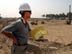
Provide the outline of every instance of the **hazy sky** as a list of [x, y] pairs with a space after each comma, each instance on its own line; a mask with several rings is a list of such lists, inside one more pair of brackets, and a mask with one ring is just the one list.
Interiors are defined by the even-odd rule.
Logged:
[[20, 17], [19, 13], [17, 12], [19, 12], [19, 8], [20, 4], [25, 3], [29, 3], [31, 7], [32, 11], [32, 17], [41, 17], [42, 14], [48, 14], [46, 13], [50, 14], [54, 14], [65, 13], [66, 14], [69, 10], [69, 4], [71, 4], [72, 6], [72, 0], [0, 0], [0, 12], [3, 17]]

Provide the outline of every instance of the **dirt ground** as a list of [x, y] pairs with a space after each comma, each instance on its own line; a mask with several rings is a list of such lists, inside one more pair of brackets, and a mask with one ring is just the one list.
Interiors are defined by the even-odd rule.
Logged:
[[57, 20], [59, 21], [52, 21], [54, 20], [47, 22], [48, 21], [43, 21], [46, 23], [44, 24], [39, 23], [42, 21], [39, 21], [38, 25], [30, 25], [32, 29], [33, 28], [41, 25], [45, 27], [44, 28], [49, 32], [43, 37], [49, 40], [50, 41], [56, 41], [62, 43], [67, 44], [71, 42], [72, 42], [72, 37], [71, 39], [72, 35], [72, 24], [70, 25], [65, 24], [65, 21]]
[[[35, 28], [36, 27], [41, 25], [44, 26], [44, 27], [49, 32], [44, 36], [45, 39], [48, 39], [48, 42], [39, 42], [38, 43], [34, 41], [31, 41], [31, 43], [33, 43], [34, 44], [40, 46], [41, 48], [46, 46], [46, 48], [42, 48], [45, 49], [47, 53], [43, 53], [43, 54], [72, 54], [72, 24], [70, 25], [65, 24], [65, 21], [61, 21], [61, 20], [56, 21], [58, 20], [44, 21], [45, 22], [45, 24], [41, 24], [41, 21], [38, 21], [38, 25], [31, 25], [29, 20], [29, 22], [31, 29]], [[0, 54], [10, 54], [10, 48], [11, 48], [12, 42], [11, 42], [12, 40], [9, 39], [3, 35], [4, 35], [0, 34]], [[61, 43], [62, 46], [61, 48], [59, 46], [58, 47], [51, 46], [50, 48], [48, 44], [51, 44], [52, 43], [52, 45], [54, 45], [56, 41], [57, 43]], [[44, 43], [46, 44], [44, 45]], [[70, 43], [70, 45], [68, 45]], [[41, 46], [42, 44], [43, 46]], [[51, 47], [53, 47], [52, 49]], [[52, 42], [50, 43], [50, 42]], [[53, 43], [54, 43], [54, 44]], [[57, 45], [57, 44], [56, 44]], [[48, 48], [47, 47], [48, 47]], [[50, 53], [49, 53], [50, 52]]]

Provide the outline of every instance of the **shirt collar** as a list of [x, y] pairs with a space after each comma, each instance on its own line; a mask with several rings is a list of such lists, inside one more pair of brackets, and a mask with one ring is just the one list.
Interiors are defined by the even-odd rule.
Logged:
[[22, 18], [21, 18], [24, 24], [26, 23], [24, 19]]

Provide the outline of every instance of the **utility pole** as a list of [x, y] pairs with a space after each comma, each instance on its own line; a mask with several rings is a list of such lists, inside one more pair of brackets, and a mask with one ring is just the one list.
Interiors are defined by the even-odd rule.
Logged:
[[71, 5], [69, 5], [69, 13], [71, 13]]
[[69, 5], [69, 13], [67, 14], [68, 16], [67, 20], [67, 24], [70, 25], [71, 23], [71, 5]]

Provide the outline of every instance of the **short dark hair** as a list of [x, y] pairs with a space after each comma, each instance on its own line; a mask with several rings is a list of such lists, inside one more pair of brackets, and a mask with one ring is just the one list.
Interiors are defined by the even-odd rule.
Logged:
[[23, 17], [25, 12], [30, 12], [31, 14], [31, 11], [19, 11], [19, 13], [21, 16], [22, 17]]

